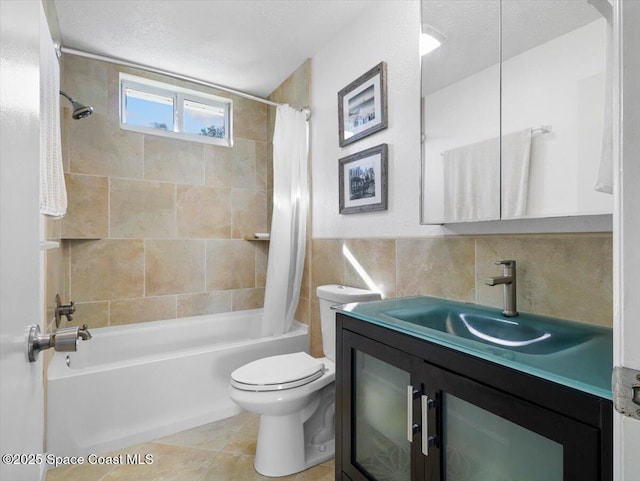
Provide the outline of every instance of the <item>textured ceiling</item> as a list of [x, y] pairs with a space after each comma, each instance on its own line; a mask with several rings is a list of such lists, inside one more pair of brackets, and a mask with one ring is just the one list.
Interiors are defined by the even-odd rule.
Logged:
[[[422, 22], [444, 35], [446, 39], [440, 48], [423, 57], [423, 93], [428, 94], [499, 62], [499, 31], [500, 5], [498, 0], [422, 0]], [[502, 0], [502, 31], [503, 59], [509, 58], [601, 18], [599, 11], [584, 0]]]
[[377, 0], [102, 0], [55, 0], [55, 4], [64, 46], [130, 61], [212, 82], [262, 96], [268, 95], [298, 67], [366, 8], [370, 7]]

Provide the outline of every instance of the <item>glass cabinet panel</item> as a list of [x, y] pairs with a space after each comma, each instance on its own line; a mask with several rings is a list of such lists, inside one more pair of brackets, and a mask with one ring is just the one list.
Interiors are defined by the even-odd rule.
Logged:
[[444, 393], [443, 399], [445, 471], [447, 481], [563, 481], [563, 446], [560, 444], [452, 395]]
[[571, 480], [590, 481], [599, 480], [597, 453], [598, 437], [597, 429], [523, 399], [431, 364], [425, 362], [422, 376], [430, 398], [437, 400], [438, 420], [437, 434], [441, 457], [437, 460], [429, 454], [427, 464], [441, 464], [443, 476], [426, 479], [433, 481], [563, 481]]
[[353, 414], [355, 421], [354, 457], [357, 465], [370, 476], [379, 481], [409, 481], [411, 477], [411, 446], [407, 438], [407, 387], [410, 383], [410, 373], [362, 352], [356, 351], [353, 376]]

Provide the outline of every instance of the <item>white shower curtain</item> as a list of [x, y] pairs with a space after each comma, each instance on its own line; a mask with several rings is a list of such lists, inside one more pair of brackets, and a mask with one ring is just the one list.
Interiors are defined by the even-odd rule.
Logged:
[[299, 298], [304, 263], [306, 236], [306, 227], [309, 196], [307, 172], [308, 168], [308, 125], [305, 112], [284, 105], [277, 108], [273, 145], [273, 208], [262, 329], [262, 335], [276, 335], [287, 332], [293, 321]]

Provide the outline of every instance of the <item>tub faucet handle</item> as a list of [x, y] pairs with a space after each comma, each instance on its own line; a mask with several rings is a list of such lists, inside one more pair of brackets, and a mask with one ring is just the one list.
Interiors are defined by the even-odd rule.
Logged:
[[59, 327], [62, 316], [64, 316], [67, 318], [67, 322], [71, 322], [73, 318], [72, 314], [73, 315], [76, 311], [75, 302], [71, 301], [69, 305], [63, 305], [59, 294], [56, 294], [55, 299], [56, 306], [54, 310], [54, 314], [56, 323], [56, 328]]
[[496, 265], [502, 265], [506, 267], [515, 267], [516, 263], [516, 261], [514, 260], [501, 260], [493, 262]]

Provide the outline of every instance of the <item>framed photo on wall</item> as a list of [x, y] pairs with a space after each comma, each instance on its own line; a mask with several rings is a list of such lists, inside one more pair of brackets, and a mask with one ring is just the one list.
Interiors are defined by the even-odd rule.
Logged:
[[338, 92], [339, 132], [339, 146], [343, 147], [374, 133], [387, 128], [387, 102], [386, 79], [386, 63], [382, 62]]
[[387, 210], [387, 176], [388, 148], [387, 144], [382, 144], [348, 156], [339, 160], [339, 214], [348, 214], [383, 210]]

